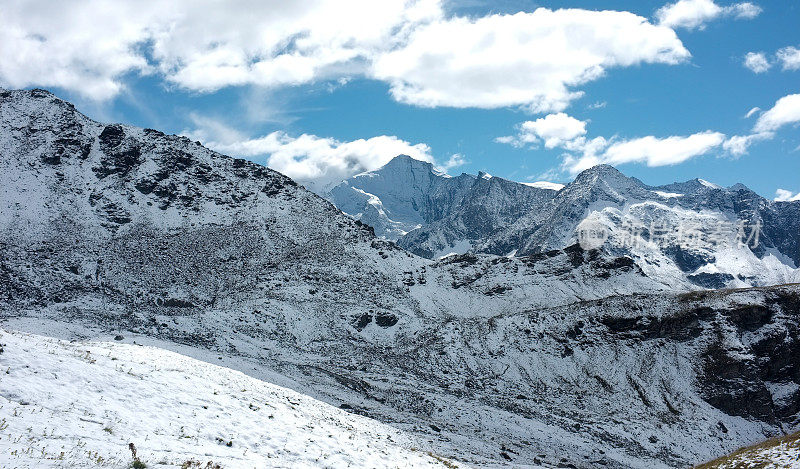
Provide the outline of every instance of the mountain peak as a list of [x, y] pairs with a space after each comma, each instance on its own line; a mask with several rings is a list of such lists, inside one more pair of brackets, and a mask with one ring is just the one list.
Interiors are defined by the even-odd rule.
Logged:
[[399, 154], [393, 158], [387, 163], [384, 166], [384, 167], [392, 165], [423, 165], [432, 166], [432, 164], [428, 162], [414, 158], [409, 155], [405, 154]]
[[390, 171], [397, 172], [395, 171], [421, 173], [419, 172], [430, 173], [435, 176], [444, 177], [449, 177], [447, 174], [435, 168], [431, 162], [421, 160], [405, 154], [401, 154], [396, 156], [384, 165], [376, 170], [367, 172], [369, 173]]
[[716, 184], [703, 179], [697, 178], [696, 177], [695, 181], [700, 184], [711, 189], [722, 189], [722, 187]]
[[605, 164], [598, 164], [587, 169], [581, 172], [576, 178], [585, 177], [595, 175], [616, 175], [623, 176], [625, 175], [611, 165]]
[[575, 179], [573, 184], [584, 185], [588, 184], [593, 185], [600, 181], [605, 182], [611, 186], [616, 188], [620, 188], [633, 185], [636, 186], [644, 186], [638, 179], [627, 176], [612, 166], [605, 164], [601, 164], [592, 167], [581, 172]]

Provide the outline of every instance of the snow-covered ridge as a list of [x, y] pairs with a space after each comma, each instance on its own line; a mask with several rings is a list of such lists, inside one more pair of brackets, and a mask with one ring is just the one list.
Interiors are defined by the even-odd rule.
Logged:
[[685, 195], [680, 193], [669, 192], [654, 190], [653, 192], [659, 196], [665, 198], [672, 198], [681, 197]]
[[564, 184], [556, 183], [545, 181], [539, 181], [533, 182], [528, 183], [524, 182], [522, 184], [532, 187], [543, 189], [547, 189], [557, 191], [561, 190], [565, 186]]
[[194, 461], [201, 468], [210, 461], [227, 469], [263, 467], [444, 467], [442, 460], [412, 448], [420, 446], [415, 439], [387, 425], [336, 408], [293, 391], [246, 376], [242, 373], [156, 348], [109, 342], [70, 342], [0, 329], [0, 367], [4, 372], [0, 389], [0, 466], [9, 467], [127, 467], [133, 460], [129, 443], [135, 446], [137, 458], [149, 468], [175, 468]]
[[[525, 214], [479, 243], [473, 243], [474, 251], [502, 255], [514, 251], [518, 256], [564, 247], [576, 242], [576, 229], [588, 222], [600, 224], [611, 234], [599, 247], [618, 254], [624, 253], [633, 257], [650, 277], [662, 279], [683, 277], [698, 286], [710, 288], [766, 285], [797, 281], [800, 273], [800, 204], [783, 205], [764, 199], [740, 184], [727, 189], [697, 179], [658, 187], [647, 186], [637, 179], [627, 177], [612, 167], [603, 165], [584, 171], [537, 210]], [[714, 230], [723, 225], [732, 238], [739, 229], [742, 241], [755, 231], [759, 236], [751, 238], [751, 245], [735, 252], [725, 249], [731, 245], [713, 244]], [[647, 246], [647, 242], [625, 242], [631, 240], [649, 239], [654, 228], [666, 233], [685, 233], [693, 230], [699, 233], [699, 243], [686, 243], [674, 236], [667, 241]]]
[[727, 189], [702, 179], [653, 187], [626, 176], [611, 166], [600, 165], [582, 172], [568, 185], [560, 185], [547, 182], [517, 183], [479, 173], [477, 177], [462, 175], [445, 181], [432, 172], [431, 166], [398, 156], [384, 167], [366, 176], [351, 178], [338, 186], [329, 198], [344, 212], [376, 228], [377, 235], [397, 241], [400, 246], [420, 256], [435, 259], [448, 254], [472, 252], [522, 256], [550, 250], [562, 249], [576, 243], [576, 229], [587, 221], [601, 222], [621, 240], [633, 226], [658, 225], [665, 229], [682, 233], [697, 226], [708, 234], [718, 225], [745, 225], [751, 230], [758, 230], [758, 239], [747, 251], [735, 252], [706, 244], [699, 248], [688, 248], [677, 243], [660, 245], [646, 252], [611, 243], [600, 246], [617, 254], [624, 253], [633, 256], [647, 274], [665, 282], [685, 280], [699, 287], [735, 287], [776, 284], [800, 279], [800, 228], [800, 203], [781, 204], [762, 198], [740, 183]]
[[[498, 216], [504, 220], [509, 217], [509, 213], [499, 214], [501, 210], [521, 212], [531, 206], [527, 201], [532, 197], [541, 197], [540, 191], [551, 192], [558, 189], [558, 185], [547, 183], [526, 185], [493, 177], [486, 172], [479, 172], [477, 176], [464, 173], [454, 178], [438, 171], [429, 163], [419, 161], [405, 155], [399, 155], [378, 170], [354, 176], [344, 181], [323, 195], [334, 203], [340, 210], [373, 227], [378, 236], [391, 240], [397, 240], [415, 229], [428, 227], [458, 212], [472, 199], [478, 197], [489, 188], [493, 188], [501, 199], [491, 204], [481, 204], [495, 220], [489, 222], [496, 224]], [[437, 251], [457, 251], [455, 244], [463, 245], [470, 244], [468, 239], [461, 239], [450, 245], [428, 246]], [[452, 220], [443, 224], [452, 229], [456, 222]], [[415, 246], [417, 252], [422, 246]]]

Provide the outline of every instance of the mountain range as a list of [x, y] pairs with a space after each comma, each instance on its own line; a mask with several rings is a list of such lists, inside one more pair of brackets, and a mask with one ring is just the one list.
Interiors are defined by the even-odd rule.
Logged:
[[[146, 344], [231, 368], [393, 427], [406, 446], [377, 445], [400, 454], [411, 446], [459, 466], [603, 467], [678, 467], [695, 464], [800, 426], [800, 289], [796, 278], [798, 204], [766, 201], [742, 187], [723, 189], [698, 180], [654, 189], [605, 165], [586, 171], [565, 187], [530, 186], [485, 175], [448, 177], [408, 157], [398, 157], [379, 171], [359, 175], [332, 189], [328, 201], [269, 168], [216, 153], [189, 139], [126, 125], [97, 123], [45, 90], [0, 90], [0, 319], [3, 328], [72, 340]], [[629, 245], [624, 239], [627, 224], [648, 223], [648, 217], [673, 223], [708, 221], [762, 225], [761, 246], [676, 243]], [[68, 399], [47, 399], [47, 393], [15, 376], [13, 392], [0, 389], [0, 419], [14, 422], [13, 432], [30, 427], [16, 421], [31, 401], [51, 415], [74, 415]], [[27, 348], [44, 350], [47, 340], [9, 331], [0, 350], [0, 365], [9, 374], [52, 373], [55, 360], [39, 360]], [[165, 454], [175, 443], [137, 429], [114, 428], [121, 439], [136, 438], [140, 453]], [[79, 451], [111, 452], [128, 449], [103, 441], [65, 437], [65, 426], [48, 433], [88, 446]], [[243, 428], [240, 439], [201, 431], [189, 440], [199, 447], [250, 438]], [[176, 421], [205, 411], [188, 398], [170, 403]], [[269, 417], [237, 403], [233, 421], [255, 421], [269, 429]], [[607, 229], [603, 245], [589, 247], [580, 237], [581, 225]], [[303, 400], [302, 410], [317, 409], [326, 429], [342, 415]], [[159, 393], [178, 376], [160, 375]], [[301, 441], [310, 429], [303, 426], [292, 441]], [[102, 360], [104, 377], [112, 372], [111, 361]], [[716, 281], [737, 289], [710, 289]]]
[[601, 165], [586, 170], [565, 186], [547, 183], [523, 184], [484, 174], [451, 177], [439, 172], [431, 164], [400, 155], [376, 171], [359, 174], [342, 182], [324, 195], [344, 212], [375, 228], [375, 233], [420, 256], [436, 259], [449, 254], [480, 253], [525, 256], [567, 247], [577, 242], [580, 225], [590, 223], [606, 230], [608, 238], [601, 248], [614, 253], [632, 257], [650, 276], [673, 282], [686, 281], [696, 286], [710, 288], [758, 286], [800, 281], [800, 203], [769, 201], [740, 184], [725, 188], [701, 179], [661, 186], [649, 186], [634, 178], [627, 177], [611, 166]]

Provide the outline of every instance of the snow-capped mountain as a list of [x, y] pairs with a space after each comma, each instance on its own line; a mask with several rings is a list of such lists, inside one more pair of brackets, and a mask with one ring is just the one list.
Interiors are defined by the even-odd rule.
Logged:
[[379, 170], [356, 175], [334, 187], [327, 195], [340, 209], [374, 228], [377, 235], [394, 241], [406, 233], [427, 223], [431, 220], [445, 216], [452, 205], [457, 204], [462, 200], [463, 194], [473, 182], [474, 178], [468, 175], [452, 178], [434, 169], [432, 164], [414, 159], [406, 155], [401, 155], [396, 157]]
[[408, 250], [424, 257], [437, 258], [449, 253], [463, 253], [470, 249], [473, 242], [482, 240], [527, 213], [536, 209], [556, 193], [554, 186], [526, 185], [480, 173], [476, 176], [464, 173], [453, 178], [436, 170], [430, 163], [419, 161], [405, 155], [400, 155], [378, 170], [353, 176], [334, 187], [327, 196], [340, 210], [373, 227], [377, 235], [395, 241]]
[[475, 248], [479, 252], [525, 255], [576, 243], [580, 225], [587, 224], [604, 228], [608, 239], [599, 246], [618, 255], [630, 255], [649, 276], [665, 279], [683, 277], [699, 286], [713, 288], [780, 284], [800, 281], [800, 217], [800, 204], [768, 201], [740, 184], [727, 189], [699, 179], [687, 182], [655, 187], [648, 186], [634, 178], [628, 178], [611, 166], [601, 165], [585, 171], [536, 211], [525, 215]]
[[498, 178], [466, 175], [451, 178], [436, 172], [431, 165], [402, 156], [376, 171], [362, 174], [342, 182], [328, 197], [344, 212], [376, 228], [376, 233], [423, 257], [438, 258], [446, 254], [472, 252], [523, 256], [567, 247], [579, 241], [579, 227], [589, 224], [606, 230], [607, 241], [599, 246], [617, 255], [630, 255], [650, 276], [668, 282], [688, 281], [697, 286], [711, 288], [768, 285], [800, 281], [800, 202], [775, 202], [764, 199], [740, 184], [725, 188], [701, 179], [655, 187], [649, 186], [634, 178], [627, 177], [611, 166], [601, 165], [580, 173], [573, 182], [563, 187], [551, 184], [523, 184]]
[[[0, 100], [0, 316], [5, 330], [31, 331], [67, 339], [121, 338], [172, 350], [231, 368], [387, 424], [420, 442], [421, 450], [452, 459], [457, 465], [573, 467], [676, 467], [698, 463], [798, 426], [800, 395], [798, 286], [699, 293], [683, 273], [657, 276], [628, 250], [584, 249], [578, 242], [507, 257], [479, 252], [428, 260], [403, 250], [282, 175], [258, 165], [220, 155], [186, 139], [139, 128], [93, 122], [45, 90], [1, 91]], [[522, 190], [501, 179], [466, 176], [463, 184], [494, 210], [483, 218], [459, 211], [468, 205], [453, 203], [461, 188], [437, 191], [438, 221], [451, 216], [468, 227], [473, 218], [491, 224], [505, 216], [500, 202]], [[609, 220], [646, 191], [678, 192], [678, 188], [650, 189], [602, 167], [609, 178], [583, 174], [592, 199], [619, 203], [597, 211]], [[582, 201], [577, 181], [548, 197], [538, 211], [569, 208], [563, 193]], [[57, 366], [54, 362], [31, 362], [19, 387]], [[757, 204], [759, 216], [786, 221], [791, 226], [792, 214], [781, 206], [770, 212]], [[0, 395], [0, 406], [18, 406], [20, 397]], [[680, 208], [664, 195], [663, 206], [674, 211]], [[408, 200], [426, 201], [422, 188]], [[750, 206], [746, 194], [736, 199], [738, 206]], [[506, 228], [524, 228], [519, 219]]]

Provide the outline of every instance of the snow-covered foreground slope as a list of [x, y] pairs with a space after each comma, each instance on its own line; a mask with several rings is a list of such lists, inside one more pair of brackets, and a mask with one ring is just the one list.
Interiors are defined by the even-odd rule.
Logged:
[[[380, 420], [419, 438], [419, 448], [482, 467], [506, 463], [551, 467], [666, 468], [690, 466], [800, 426], [800, 286], [683, 294], [629, 295], [551, 308], [510, 312], [493, 316], [433, 314], [389, 327], [380, 326], [377, 314], [357, 333], [335, 330], [309, 343], [291, 339], [294, 325], [274, 318], [255, 323], [248, 314], [219, 316], [199, 313], [181, 318], [158, 316], [164, 323], [154, 329], [148, 324], [123, 326], [125, 341], [132, 339], [164, 347], [219, 363], [294, 389], [344, 409]], [[110, 325], [52, 315], [52, 321], [28, 317], [5, 318], [7, 328], [73, 337], [109, 337]]]
[[445, 467], [444, 460], [414, 449], [415, 440], [387, 425], [349, 413], [290, 390], [254, 379], [241, 373], [156, 348], [108, 342], [70, 342], [0, 329], [0, 369], [0, 468], [77, 467], [127, 467], [133, 460], [129, 445], [133, 442], [138, 459], [150, 468], [179, 467], [193, 461], [203, 468], [210, 461], [224, 468], [305, 467]]

